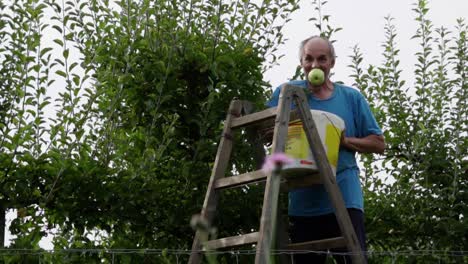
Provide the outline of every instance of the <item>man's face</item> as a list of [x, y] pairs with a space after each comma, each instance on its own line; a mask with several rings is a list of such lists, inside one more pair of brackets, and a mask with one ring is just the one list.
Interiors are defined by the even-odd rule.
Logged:
[[331, 57], [329, 47], [326, 41], [319, 38], [315, 38], [310, 40], [305, 44], [302, 52], [301, 61], [301, 65], [306, 77], [312, 69], [318, 68], [324, 71], [327, 80], [330, 73], [331, 68], [333, 68], [335, 61], [335, 59]]

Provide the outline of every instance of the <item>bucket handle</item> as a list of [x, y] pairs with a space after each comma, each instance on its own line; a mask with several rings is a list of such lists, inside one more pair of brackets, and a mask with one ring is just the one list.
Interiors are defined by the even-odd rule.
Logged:
[[337, 129], [338, 125], [337, 127], [334, 123], [326, 113], [322, 113], [322, 115], [324, 115], [333, 126], [336, 133], [339, 138], [341, 137], [339, 130]]

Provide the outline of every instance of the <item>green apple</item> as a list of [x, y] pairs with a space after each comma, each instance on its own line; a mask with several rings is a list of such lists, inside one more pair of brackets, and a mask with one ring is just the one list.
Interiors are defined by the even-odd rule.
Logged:
[[321, 69], [315, 68], [309, 72], [308, 77], [309, 82], [314, 86], [319, 86], [323, 84], [325, 80], [325, 76], [323, 71]]

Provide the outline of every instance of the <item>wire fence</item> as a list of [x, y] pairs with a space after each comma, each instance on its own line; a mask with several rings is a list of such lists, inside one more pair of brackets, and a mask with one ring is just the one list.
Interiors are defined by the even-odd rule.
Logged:
[[[188, 258], [192, 251], [179, 249], [101, 249], [97, 248], [89, 249], [57, 249], [53, 250], [33, 249], [19, 249], [5, 248], [0, 250], [0, 260], [6, 263], [91, 263], [90, 260], [97, 263], [109, 263], [113, 264], [120, 263], [187, 263]], [[468, 251], [423, 250], [405, 250], [401, 251], [365, 251], [370, 263], [467, 263], [468, 259]], [[211, 255], [218, 259], [220, 263], [253, 263], [256, 252], [254, 248], [249, 250], [211, 251], [207, 251], [199, 252], [207, 255]], [[292, 259], [294, 254], [301, 254], [310, 253], [321, 254], [329, 256], [351, 255], [353, 253], [347, 252], [315, 251], [300, 250], [272, 250], [271, 254], [280, 258], [280, 256]]]

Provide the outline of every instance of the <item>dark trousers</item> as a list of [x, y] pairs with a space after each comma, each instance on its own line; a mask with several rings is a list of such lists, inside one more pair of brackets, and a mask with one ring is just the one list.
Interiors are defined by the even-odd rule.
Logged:
[[[311, 217], [293, 216], [289, 216], [290, 226], [290, 236], [293, 243], [303, 242], [341, 236], [341, 232], [334, 214], [323, 215]], [[364, 215], [362, 211], [357, 209], [348, 208], [348, 213], [360, 244], [362, 250], [367, 252], [366, 241], [366, 236], [364, 222]], [[325, 263], [327, 256], [325, 252], [321, 253], [298, 253], [294, 255], [294, 264]], [[352, 263], [350, 256], [346, 255], [347, 249], [336, 249], [330, 250], [333, 256], [338, 263]]]

